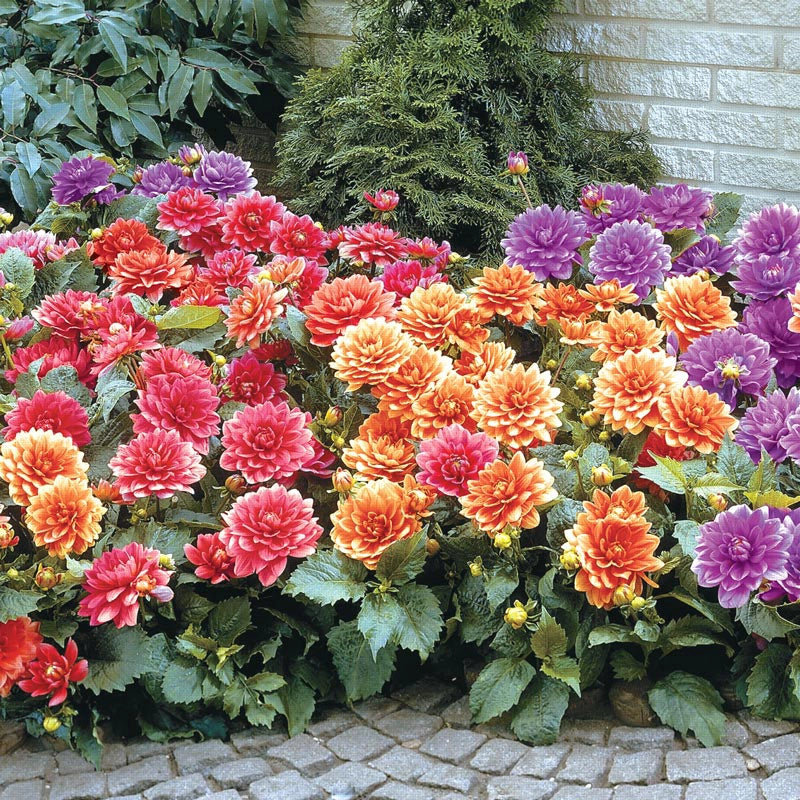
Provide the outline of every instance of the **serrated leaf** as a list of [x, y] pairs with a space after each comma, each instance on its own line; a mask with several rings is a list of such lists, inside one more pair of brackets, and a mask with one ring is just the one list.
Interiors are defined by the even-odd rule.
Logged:
[[28, 615], [36, 610], [38, 603], [42, 596], [40, 593], [27, 590], [16, 590], [6, 586], [0, 586], [0, 622], [4, 622], [19, 617]]
[[757, 716], [773, 719], [797, 719], [800, 715], [800, 702], [795, 693], [795, 685], [791, 672], [792, 650], [784, 643], [772, 643], [757, 656], [752, 670], [747, 679], [747, 701]]
[[540, 671], [546, 675], [559, 680], [574, 690], [579, 697], [581, 695], [580, 674], [580, 667], [576, 659], [570, 656], [557, 654], [549, 657], [543, 661], [540, 667]]
[[569, 703], [569, 688], [562, 682], [537, 672], [524, 692], [511, 721], [511, 729], [519, 739], [538, 745], [551, 744], [557, 740], [562, 718]]
[[376, 579], [395, 585], [399, 585], [412, 580], [423, 568], [426, 557], [426, 538], [424, 530], [414, 536], [394, 543], [382, 554], [376, 569]]
[[736, 224], [740, 211], [743, 199], [741, 195], [730, 192], [715, 193], [713, 202], [715, 211], [714, 215], [705, 222], [706, 234], [713, 234], [722, 239]]
[[659, 640], [659, 645], [664, 655], [681, 648], [710, 645], [717, 645], [723, 647], [729, 657], [733, 657], [733, 649], [728, 641], [723, 638], [719, 627], [713, 622], [704, 618], [693, 616], [687, 616], [677, 619], [670, 620], [664, 627]]
[[424, 662], [430, 654], [444, 625], [440, 607], [435, 595], [429, 587], [418, 584], [411, 583], [402, 586], [396, 594], [395, 599], [405, 618], [394, 633], [394, 639], [401, 648], [417, 652], [420, 656]]
[[590, 647], [600, 646], [605, 644], [618, 643], [639, 642], [639, 639], [629, 627], [619, 624], [610, 624], [598, 627], [591, 631], [588, 639]]
[[790, 632], [798, 629], [798, 625], [781, 617], [777, 609], [752, 600], [746, 605], [736, 610], [736, 618], [744, 627], [748, 634], [756, 634], [769, 641], [786, 636]]
[[221, 319], [222, 313], [218, 307], [184, 305], [171, 308], [157, 321], [157, 326], [160, 330], [183, 329], [208, 329]]
[[317, 552], [302, 561], [292, 573], [283, 591], [292, 596], [302, 594], [310, 599], [323, 605], [331, 605], [342, 600], [354, 601], [363, 597], [366, 591], [365, 580], [368, 574], [366, 567], [360, 562], [349, 558], [335, 550], [324, 550]]
[[91, 401], [91, 393], [79, 379], [77, 371], [72, 365], [62, 365], [48, 371], [41, 379], [40, 383], [42, 391], [49, 393], [61, 391], [78, 401], [82, 405], [87, 408]]
[[791, 496], [777, 490], [771, 490], [764, 492], [752, 492], [748, 491], [744, 492], [745, 497], [749, 500], [753, 508], [758, 508], [764, 506], [769, 506], [775, 508], [789, 508], [800, 503], [800, 496]]
[[484, 569], [483, 575], [484, 581], [484, 586], [490, 609], [493, 610], [506, 600], [519, 584], [519, 578], [516, 566], [506, 561], [502, 561], [491, 567]]
[[547, 609], [543, 608], [539, 624], [536, 630], [531, 636], [531, 646], [535, 655], [542, 660], [565, 654], [567, 647], [567, 636], [564, 630], [549, 613]]
[[286, 681], [283, 676], [273, 672], [262, 672], [247, 678], [247, 685], [255, 691], [264, 692], [271, 692], [276, 691], [286, 685]]
[[680, 545], [684, 555], [695, 557], [696, 553], [696, 547], [700, 533], [700, 527], [698, 523], [693, 520], [680, 520], [675, 523], [673, 535]]
[[646, 677], [647, 671], [646, 667], [629, 652], [622, 650], [618, 650], [613, 653], [610, 659], [612, 670], [616, 679], [624, 681], [634, 681], [642, 679]]
[[369, 645], [363, 635], [358, 629], [355, 621], [340, 623], [329, 631], [327, 635], [328, 646], [338, 675], [345, 689], [348, 701], [352, 702], [369, 697], [379, 692], [390, 678], [394, 668], [396, 647], [390, 644], [385, 647], [373, 658]]
[[534, 667], [523, 658], [501, 658], [490, 662], [481, 672], [470, 690], [469, 698], [470, 708], [475, 723], [487, 722], [513, 708], [518, 702], [523, 692], [536, 674]]
[[756, 468], [746, 450], [739, 445], [735, 444], [730, 435], [726, 433], [716, 458], [716, 468], [723, 475], [741, 486], [747, 486]]
[[166, 700], [171, 703], [186, 704], [202, 700], [202, 687], [205, 671], [202, 667], [183, 661], [173, 661], [167, 666], [161, 686], [162, 691]]
[[365, 598], [357, 618], [358, 629], [364, 636], [369, 643], [373, 658], [387, 645], [397, 629], [402, 623], [404, 619], [404, 613], [395, 599], [393, 594], [374, 592]]
[[272, 696], [272, 701], [279, 712], [286, 718], [289, 736], [294, 736], [303, 732], [310, 721], [315, 707], [315, 697], [314, 690], [298, 677], [292, 676], [286, 686], [280, 689], [277, 694]]
[[229, 598], [217, 604], [208, 616], [208, 633], [221, 645], [226, 646], [231, 644], [250, 627], [251, 617], [250, 602], [246, 596]]
[[640, 475], [666, 491], [675, 494], [684, 494], [687, 486], [687, 475], [682, 462], [666, 457], [661, 457], [651, 453], [656, 463], [653, 467], [637, 467], [637, 471]]
[[89, 673], [82, 686], [97, 695], [107, 692], [121, 691], [135, 680], [149, 670], [149, 639], [139, 626], [125, 627], [118, 629], [109, 624], [94, 629], [88, 648], [82, 653], [89, 661]]
[[8, 283], [16, 284], [19, 297], [23, 299], [29, 295], [34, 285], [35, 279], [35, 268], [33, 260], [17, 247], [11, 247], [0, 256], [0, 270]]
[[730, 496], [734, 492], [741, 491], [745, 488], [719, 473], [711, 472], [701, 476], [692, 482], [692, 489], [694, 493], [702, 497], [707, 498], [712, 494], [724, 494]]
[[691, 730], [702, 744], [709, 747], [719, 744], [725, 731], [726, 718], [722, 710], [723, 701], [716, 689], [704, 678], [681, 671], [675, 671], [658, 681], [647, 694], [652, 707], [662, 722], [685, 736]]

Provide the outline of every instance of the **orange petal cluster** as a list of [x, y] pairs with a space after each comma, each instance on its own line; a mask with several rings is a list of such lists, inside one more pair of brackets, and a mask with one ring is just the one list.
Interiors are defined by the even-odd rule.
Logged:
[[420, 395], [412, 404], [412, 417], [411, 432], [414, 437], [420, 439], [427, 439], [435, 437], [439, 430], [452, 424], [458, 424], [474, 432], [476, 428], [474, 421], [471, 417], [476, 389], [452, 369], [441, 378], [431, 387]]
[[464, 296], [458, 294], [449, 283], [437, 282], [427, 288], [417, 287], [409, 297], [403, 299], [397, 317], [404, 331], [410, 335], [417, 343], [430, 347], [438, 347], [447, 343], [451, 325], [457, 313], [466, 307], [467, 302]]
[[342, 459], [346, 466], [356, 471], [359, 478], [363, 480], [374, 480], [385, 478], [399, 483], [415, 469], [415, 449], [410, 437], [410, 423], [398, 417], [393, 418], [380, 412], [370, 416], [359, 428], [358, 435], [343, 452]]
[[601, 313], [610, 313], [617, 305], [637, 303], [639, 299], [637, 294], [633, 290], [633, 284], [622, 286], [617, 279], [597, 284], [587, 284], [585, 289], [579, 290], [580, 295], [594, 304], [596, 310]]
[[716, 452], [722, 444], [726, 433], [732, 433], [739, 422], [730, 414], [731, 408], [715, 394], [710, 393], [700, 386], [684, 386], [670, 392], [659, 400], [659, 410], [661, 421], [656, 429], [670, 447], [680, 446], [693, 449], [704, 454]]
[[630, 310], [620, 313], [613, 309], [605, 322], [599, 324], [595, 331], [594, 345], [596, 349], [591, 356], [592, 361], [603, 362], [615, 359], [630, 351], [657, 350], [664, 336], [654, 321], [648, 319], [640, 313]]
[[575, 287], [560, 282], [557, 286], [550, 284], [545, 285], [539, 298], [534, 318], [537, 324], [541, 326], [546, 326], [549, 320], [564, 321], [584, 321], [589, 318], [595, 309], [594, 303], [583, 297]]
[[276, 318], [282, 314], [284, 309], [282, 302], [287, 295], [288, 290], [284, 288], [277, 289], [274, 284], [267, 280], [259, 280], [248, 286], [231, 302], [229, 314], [225, 322], [230, 337], [236, 339], [236, 346], [241, 347], [246, 344], [253, 349], [259, 347], [261, 336], [267, 332]]
[[468, 382], [476, 386], [490, 373], [496, 370], [504, 370], [509, 368], [513, 363], [516, 357], [515, 351], [500, 342], [486, 342], [475, 351], [471, 352], [467, 351], [463, 352], [453, 366], [458, 373], [465, 377]]
[[533, 319], [535, 302], [542, 289], [541, 284], [536, 283], [533, 274], [520, 265], [511, 266], [503, 264], [498, 268], [485, 267], [481, 276], [473, 279], [474, 286], [470, 291], [484, 323], [496, 316], [507, 318], [513, 325], [523, 325]]

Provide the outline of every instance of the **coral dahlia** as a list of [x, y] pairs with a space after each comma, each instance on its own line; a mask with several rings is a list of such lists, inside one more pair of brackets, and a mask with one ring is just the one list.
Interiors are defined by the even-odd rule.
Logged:
[[234, 563], [227, 551], [220, 532], [199, 534], [194, 545], [188, 543], [184, 547], [184, 552], [188, 560], [197, 567], [194, 572], [196, 576], [213, 584], [218, 584], [234, 577]]
[[704, 454], [716, 452], [722, 443], [726, 433], [732, 433], [738, 424], [736, 419], [730, 414], [731, 408], [715, 394], [711, 394], [699, 386], [685, 386], [675, 389], [660, 398], [658, 408], [661, 419], [656, 428], [657, 432], [662, 435], [669, 446], [680, 446], [693, 449]]
[[222, 225], [222, 238], [227, 244], [248, 252], [260, 251], [269, 252], [274, 236], [271, 226], [271, 222], [278, 222], [286, 211], [285, 206], [273, 196], [263, 196], [257, 191], [247, 194], [240, 194], [231, 198], [224, 206], [224, 217]]
[[133, 294], [146, 297], [152, 302], [158, 302], [166, 290], [173, 289], [181, 289], [193, 278], [194, 270], [186, 255], [173, 251], [167, 251], [162, 248], [155, 248], [148, 250], [143, 250], [121, 253], [108, 269], [108, 274], [115, 282], [113, 289], [114, 294], [121, 295]]
[[212, 196], [205, 193], [202, 189], [190, 186], [185, 186], [167, 195], [165, 200], [157, 204], [159, 220], [156, 226], [159, 230], [173, 231], [184, 236], [198, 233], [214, 223], [220, 215], [220, 203]]
[[263, 334], [268, 332], [274, 320], [282, 314], [284, 310], [282, 303], [288, 293], [286, 288], [277, 289], [270, 281], [257, 281], [244, 289], [231, 303], [228, 316], [225, 321], [229, 336], [236, 339], [236, 347], [242, 347], [246, 344], [252, 349], [258, 347]]
[[6, 427], [1, 431], [5, 441], [11, 441], [21, 432], [33, 429], [53, 431], [71, 439], [76, 446], [81, 447], [91, 442], [88, 426], [88, 414], [78, 401], [61, 391], [49, 393], [37, 390], [30, 399], [22, 397], [18, 399], [16, 407], [5, 414]]
[[88, 676], [88, 660], [78, 658], [78, 649], [73, 639], [68, 639], [63, 655], [52, 645], [40, 642], [36, 650], [35, 659], [28, 664], [26, 677], [17, 683], [21, 690], [34, 697], [51, 695], [48, 706], [53, 707], [66, 701], [70, 683], [80, 683]]
[[42, 637], [39, 632], [40, 622], [33, 622], [27, 615], [0, 622], [0, 697], [7, 697], [18, 680], [24, 676], [31, 661], [35, 658], [37, 648], [42, 641]]

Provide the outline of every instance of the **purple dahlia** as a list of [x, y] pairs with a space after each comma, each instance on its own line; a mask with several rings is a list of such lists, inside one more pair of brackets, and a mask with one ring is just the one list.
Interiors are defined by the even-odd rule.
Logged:
[[192, 184], [192, 178], [184, 174], [180, 166], [169, 162], [162, 162], [143, 169], [140, 178], [131, 193], [148, 197], [156, 197]]
[[664, 242], [663, 233], [648, 224], [635, 221], [624, 221], [615, 224], [599, 235], [589, 254], [589, 269], [596, 278], [597, 283], [617, 279], [622, 286], [632, 284], [640, 300], [646, 297], [653, 286], [661, 284], [670, 267], [670, 249]]
[[697, 576], [699, 585], [705, 587], [717, 586], [719, 603], [725, 608], [739, 608], [747, 603], [751, 593], [759, 588], [764, 580], [782, 580], [788, 577], [787, 562], [793, 537], [781, 520], [770, 517], [769, 511], [765, 506], [754, 510], [739, 504], [720, 514], [713, 520], [701, 526], [694, 562], [691, 569]]
[[797, 208], [783, 204], [778, 204], [755, 211], [742, 226], [733, 244], [737, 252], [737, 261], [756, 261], [763, 256], [797, 256], [800, 252], [800, 212]]
[[82, 158], [75, 157], [64, 163], [61, 168], [53, 177], [52, 195], [58, 205], [65, 205], [86, 200], [95, 200], [98, 204], [106, 205], [122, 194], [109, 180], [116, 170], [113, 165], [102, 159], [87, 156]]
[[634, 220], [641, 221], [642, 217], [642, 202], [645, 196], [644, 192], [636, 186], [631, 184], [625, 185], [619, 183], [590, 185], [584, 187], [580, 201], [580, 206], [590, 234], [597, 235], [618, 222]]
[[514, 219], [501, 243], [505, 250], [509, 263], [513, 265], [520, 264], [540, 281], [550, 278], [565, 280], [571, 277], [574, 262], [582, 263], [577, 250], [588, 238], [585, 221], [579, 213], [566, 210], [558, 205], [551, 209], [549, 205], [545, 204], [533, 209], [528, 209]]
[[796, 461], [800, 458], [800, 412], [795, 411], [795, 413], [789, 416], [786, 421], [786, 429], [784, 434], [780, 440], [780, 444], [786, 452], [786, 456]]
[[693, 341], [682, 356], [682, 363], [690, 384], [699, 386], [717, 395], [735, 409], [739, 395], [762, 395], [772, 373], [776, 360], [770, 356], [769, 346], [755, 335], [742, 333], [734, 327], [716, 331]]
[[692, 188], [685, 184], [678, 184], [659, 187], [653, 187], [642, 203], [644, 216], [650, 219], [656, 227], [665, 232], [686, 228], [692, 229], [699, 233], [704, 231], [705, 220], [711, 213], [713, 198], [712, 193], [696, 188]]
[[746, 410], [736, 432], [735, 439], [736, 443], [744, 448], [754, 463], [759, 463], [761, 459], [761, 450], [764, 449], [773, 461], [780, 463], [786, 459], [787, 453], [780, 441], [788, 431], [787, 420], [800, 409], [800, 390], [792, 388], [787, 395], [778, 390], [758, 399], [757, 404]]
[[788, 330], [788, 323], [793, 315], [790, 302], [786, 296], [765, 301], [750, 303], [744, 312], [740, 329], [746, 333], [752, 333], [769, 345], [771, 354], [776, 360], [775, 371], [778, 385], [784, 388], [792, 386], [800, 376], [800, 334]]
[[700, 271], [704, 271], [718, 275], [727, 274], [733, 267], [735, 251], [732, 246], [722, 246], [717, 238], [707, 234], [695, 244], [686, 249], [673, 263], [670, 276], [692, 275]]
[[253, 171], [249, 162], [227, 152], [212, 151], [205, 154], [193, 174], [196, 185], [207, 192], [214, 192], [224, 201], [228, 196], [247, 192], [254, 188], [257, 182], [253, 176]]
[[756, 300], [767, 300], [792, 292], [800, 280], [800, 252], [796, 255], [783, 254], [761, 255], [754, 259], [737, 259], [737, 270], [738, 280], [731, 282], [732, 287], [742, 294]]
[[769, 588], [759, 594], [759, 599], [765, 603], [778, 602], [797, 602], [800, 598], [800, 510], [776, 509], [770, 508], [770, 516], [781, 520], [784, 526], [788, 530], [792, 537], [786, 565], [787, 577], [783, 579], [777, 580], [770, 584]]

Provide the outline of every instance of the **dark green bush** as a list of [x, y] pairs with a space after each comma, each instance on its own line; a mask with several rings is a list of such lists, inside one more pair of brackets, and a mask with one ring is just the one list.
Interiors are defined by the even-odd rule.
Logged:
[[390, 187], [401, 193], [400, 226], [405, 230], [448, 238], [456, 247], [474, 251], [494, 247], [521, 201], [515, 189], [499, 175], [509, 150], [525, 150], [530, 158], [533, 201], [573, 204], [580, 186], [590, 180], [620, 180], [648, 186], [658, 177], [659, 165], [641, 133], [607, 134], [587, 129], [588, 90], [578, 77], [574, 60], [556, 56], [542, 49], [541, 36], [558, 0], [359, 0], [357, 42], [331, 71], [314, 70], [302, 79], [299, 95], [291, 101], [282, 121], [286, 131], [279, 144], [279, 184], [294, 201], [294, 206], [331, 225], [357, 216], [363, 209], [363, 191]]
[[190, 139], [192, 125], [201, 125], [222, 145], [228, 136], [230, 122], [251, 111], [248, 98], [264, 120], [275, 122], [283, 105], [281, 98], [291, 91], [296, 66], [285, 49], [300, 0], [19, 0], [0, 0], [0, 205], [16, 204], [28, 213], [46, 204], [50, 177], [74, 150], [84, 149], [140, 159], [164, 157], [169, 144]]

